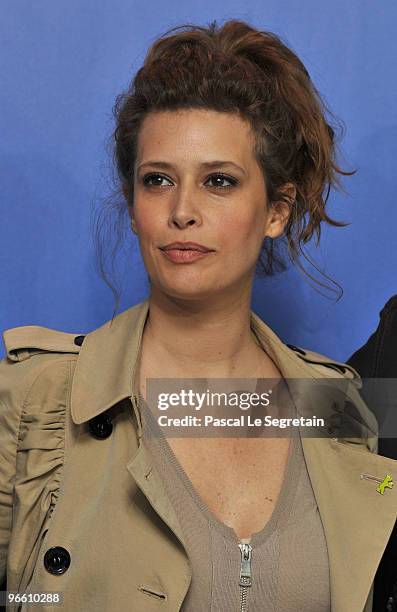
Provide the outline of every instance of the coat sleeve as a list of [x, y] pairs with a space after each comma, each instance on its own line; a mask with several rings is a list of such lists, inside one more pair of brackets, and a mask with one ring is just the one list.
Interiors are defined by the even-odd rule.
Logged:
[[26, 387], [22, 378], [18, 363], [12, 363], [7, 359], [1, 359], [0, 364], [0, 582], [2, 582], [6, 574], [7, 554], [12, 525], [13, 491], [16, 468], [16, 450], [23, 400], [23, 392]]

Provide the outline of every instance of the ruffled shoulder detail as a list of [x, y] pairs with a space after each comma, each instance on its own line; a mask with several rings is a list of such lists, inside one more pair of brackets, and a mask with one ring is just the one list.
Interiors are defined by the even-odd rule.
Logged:
[[[33, 382], [26, 397], [22, 408], [16, 455], [16, 472], [14, 492], [13, 535], [10, 543], [8, 565], [11, 573], [18, 584], [13, 587], [25, 588], [31, 577], [37, 558], [40, 546], [59, 495], [64, 461], [66, 412], [68, 407], [73, 364], [70, 360], [58, 360], [48, 364], [42, 369]], [[21, 559], [27, 560], [25, 567], [20, 567]]]

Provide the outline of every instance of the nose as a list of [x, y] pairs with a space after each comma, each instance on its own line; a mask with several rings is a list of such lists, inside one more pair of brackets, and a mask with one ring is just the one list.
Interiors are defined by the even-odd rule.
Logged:
[[171, 221], [170, 225], [173, 227], [176, 226], [179, 228], [183, 228], [194, 225], [197, 225], [197, 221], [195, 217], [186, 213], [173, 213], [170, 221]]
[[200, 225], [202, 221], [200, 212], [197, 206], [192, 203], [197, 201], [198, 195], [194, 196], [192, 190], [185, 188], [176, 193], [172, 203], [172, 208], [169, 217], [169, 226], [173, 228], [175, 227], [182, 228], [195, 225]]

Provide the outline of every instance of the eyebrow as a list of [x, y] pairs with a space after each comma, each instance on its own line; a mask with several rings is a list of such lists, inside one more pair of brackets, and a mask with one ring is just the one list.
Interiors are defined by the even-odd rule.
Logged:
[[[213, 160], [215, 161], [203, 162], [199, 165], [201, 167], [210, 169], [213, 168], [226, 165], [233, 166], [239, 170], [245, 175], [247, 174], [245, 170], [240, 166], [234, 162], [227, 160]], [[174, 169], [174, 165], [167, 162], [157, 161], [148, 161], [138, 166], [138, 170], [145, 166], [150, 166], [167, 169]]]

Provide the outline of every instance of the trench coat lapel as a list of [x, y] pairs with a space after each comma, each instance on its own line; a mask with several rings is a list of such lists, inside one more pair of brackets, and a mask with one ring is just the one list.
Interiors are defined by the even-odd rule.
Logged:
[[359, 478], [363, 472], [382, 478], [387, 474], [391, 474], [395, 479], [397, 475], [397, 461], [393, 460], [361, 450], [350, 444], [324, 438], [302, 438], [303, 450], [310, 478], [322, 521], [327, 542], [330, 570], [331, 608], [332, 612], [363, 612], [378, 566], [396, 520], [397, 510], [397, 502], [396, 489], [387, 489], [383, 496], [376, 491], [377, 482]]
[[[397, 461], [373, 453], [364, 445], [326, 437], [318, 438], [302, 436], [302, 446], [309, 475], [323, 525], [327, 544], [330, 568], [331, 612], [370, 612], [371, 606], [365, 607], [378, 566], [397, 517], [397, 487], [385, 490], [383, 495], [376, 491], [377, 482], [361, 478], [361, 474], [366, 473], [383, 479], [388, 473], [397, 481]], [[254, 314], [253, 327], [267, 351], [274, 359], [285, 378], [310, 378], [317, 375], [312, 367], [280, 341], [278, 337]], [[347, 395], [351, 401], [360, 400], [350, 383]]]

